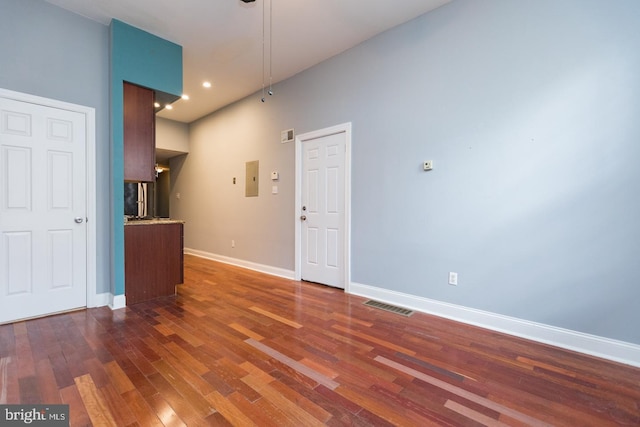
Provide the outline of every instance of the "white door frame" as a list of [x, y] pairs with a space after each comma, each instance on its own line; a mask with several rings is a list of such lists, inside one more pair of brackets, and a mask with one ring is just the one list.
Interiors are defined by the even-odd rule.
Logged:
[[97, 239], [96, 214], [96, 173], [95, 169], [96, 157], [95, 153], [96, 143], [95, 108], [65, 102], [0, 88], [0, 97], [17, 101], [30, 103], [53, 108], [66, 110], [84, 114], [86, 127], [86, 168], [87, 234], [87, 249], [86, 258], [87, 276], [86, 280], [87, 286], [86, 294], [87, 298], [86, 307], [94, 307], [101, 304], [97, 297], [96, 256]]
[[302, 175], [303, 153], [302, 144], [306, 141], [340, 133], [344, 133], [346, 150], [345, 154], [344, 187], [344, 222], [343, 226], [344, 234], [344, 252], [343, 263], [344, 267], [343, 276], [344, 289], [348, 294], [351, 283], [350, 278], [351, 267], [350, 260], [351, 234], [350, 235], [351, 213], [351, 152], [352, 126], [349, 122], [295, 136], [295, 205], [294, 209], [295, 233], [295, 280], [301, 280], [302, 259], [301, 256], [302, 247], [301, 240], [302, 236], [301, 233], [302, 227], [300, 218], [301, 214], [302, 192]]

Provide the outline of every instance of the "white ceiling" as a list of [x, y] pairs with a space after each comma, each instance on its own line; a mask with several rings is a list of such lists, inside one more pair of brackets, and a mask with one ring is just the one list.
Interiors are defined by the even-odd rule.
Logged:
[[[261, 89], [263, 82], [263, 7], [265, 12], [265, 48], [266, 54], [264, 80], [269, 85], [269, 58], [272, 58], [271, 73], [274, 84], [294, 75], [375, 35], [443, 5], [451, 0], [257, 0], [253, 3], [244, 3], [240, 0], [44, 0], [107, 25], [114, 18], [183, 46], [184, 91], [191, 99], [175, 101], [173, 111], [164, 110], [158, 115], [178, 121], [190, 122]], [[273, 30], [271, 36], [272, 48], [269, 56], [269, 17], [270, 13]], [[201, 83], [208, 79], [214, 86], [210, 89], [204, 89]]]

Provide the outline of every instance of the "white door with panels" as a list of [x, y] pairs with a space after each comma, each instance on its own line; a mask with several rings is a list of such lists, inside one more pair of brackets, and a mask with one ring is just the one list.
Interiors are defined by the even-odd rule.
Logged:
[[78, 112], [0, 97], [0, 323], [65, 311], [87, 306], [87, 184], [86, 157], [87, 129], [85, 114]]
[[299, 196], [299, 279], [323, 284], [344, 289], [348, 281], [348, 194], [347, 175], [348, 141], [350, 137], [350, 126], [344, 125], [299, 136], [297, 141], [300, 153], [298, 159], [300, 163]]

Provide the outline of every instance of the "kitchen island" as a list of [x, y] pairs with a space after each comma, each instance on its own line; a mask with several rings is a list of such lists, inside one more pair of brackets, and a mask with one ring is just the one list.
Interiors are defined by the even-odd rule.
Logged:
[[125, 222], [125, 288], [126, 304], [131, 305], [165, 296], [176, 295], [176, 285], [183, 283], [183, 237], [184, 221], [161, 218], [155, 219], [145, 219]]

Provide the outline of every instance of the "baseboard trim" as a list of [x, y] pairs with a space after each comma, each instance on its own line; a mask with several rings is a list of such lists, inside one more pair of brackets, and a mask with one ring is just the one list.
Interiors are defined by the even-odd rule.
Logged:
[[294, 271], [271, 266], [261, 264], [211, 253], [199, 250], [188, 248], [184, 248], [184, 253], [187, 254], [228, 264], [271, 275], [293, 280], [296, 276]]
[[547, 344], [633, 366], [640, 367], [640, 345], [624, 342], [520, 319], [425, 298], [352, 282], [349, 288], [349, 293], [445, 318]]
[[110, 304], [111, 298], [111, 293], [107, 292], [105, 293], [96, 294], [93, 299], [91, 307], [100, 307], [107, 306]]
[[110, 300], [109, 307], [113, 310], [121, 309], [126, 307], [126, 299], [125, 295], [117, 295], [109, 294]]

